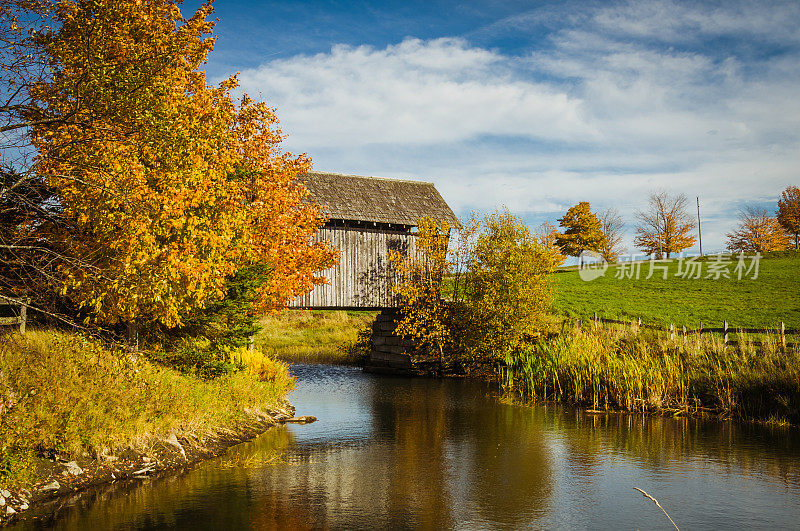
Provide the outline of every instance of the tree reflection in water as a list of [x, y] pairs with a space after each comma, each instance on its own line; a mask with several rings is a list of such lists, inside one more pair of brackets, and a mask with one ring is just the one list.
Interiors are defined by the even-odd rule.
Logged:
[[[658, 527], [668, 522], [631, 490], [635, 486], [643, 488], [664, 502], [677, 522], [693, 528], [715, 528], [736, 526], [783, 527], [796, 525], [796, 507], [800, 500], [800, 430], [717, 422], [617, 414], [593, 415], [580, 410], [551, 406], [522, 407], [500, 403], [489, 385], [472, 381], [374, 377], [352, 369], [320, 366], [294, 368], [301, 373], [299, 389], [291, 399], [301, 414], [313, 414], [321, 419], [315, 424], [274, 429], [253, 441], [234, 448], [226, 455], [179, 476], [94, 491], [63, 510], [56, 524], [61, 529], [156, 529], [383, 528]], [[21, 528], [41, 528], [44, 523], [28, 520]]]

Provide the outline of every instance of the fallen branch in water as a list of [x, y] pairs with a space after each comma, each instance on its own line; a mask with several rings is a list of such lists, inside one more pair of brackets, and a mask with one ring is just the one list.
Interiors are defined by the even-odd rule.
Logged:
[[632, 488], [639, 492], [654, 502], [656, 506], [658, 506], [664, 513], [675, 528], [675, 529], [679, 531], [678, 527], [666, 511], [660, 504], [656, 499], [643, 490], [635, 487]]

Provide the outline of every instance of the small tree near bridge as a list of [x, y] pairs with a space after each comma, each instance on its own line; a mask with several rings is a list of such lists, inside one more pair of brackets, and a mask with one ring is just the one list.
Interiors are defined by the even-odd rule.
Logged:
[[[459, 232], [457, 245], [447, 254], [447, 227], [428, 220], [421, 221], [417, 235], [417, 252], [413, 255], [392, 252], [391, 258], [402, 278], [396, 289], [401, 298], [401, 319], [396, 332], [416, 339], [441, 361], [448, 357], [466, 362], [496, 360], [517, 344], [522, 337], [535, 332], [550, 302], [550, 274], [562, 260], [556, 248], [547, 241], [547, 234], [534, 235], [524, 223], [504, 210], [466, 222]], [[453, 280], [446, 289], [449, 301], [442, 296], [443, 279]], [[465, 271], [456, 271], [456, 264], [466, 264]]]

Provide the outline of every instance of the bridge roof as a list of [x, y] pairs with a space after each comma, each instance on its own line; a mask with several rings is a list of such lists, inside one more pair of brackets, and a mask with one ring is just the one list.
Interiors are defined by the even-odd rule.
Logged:
[[458, 220], [432, 183], [419, 181], [403, 180], [320, 172], [310, 172], [301, 176], [300, 180], [305, 182], [313, 200], [320, 205], [325, 215], [330, 219], [363, 221], [415, 226], [421, 217], [429, 216], [440, 221], [445, 221], [452, 227], [459, 227]]

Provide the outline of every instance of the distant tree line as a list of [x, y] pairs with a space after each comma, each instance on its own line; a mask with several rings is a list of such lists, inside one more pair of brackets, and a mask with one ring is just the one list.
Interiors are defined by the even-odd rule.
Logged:
[[[689, 210], [689, 202], [684, 194], [671, 194], [665, 191], [657, 191], [649, 194], [647, 207], [635, 213], [636, 223], [634, 243], [641, 252], [657, 259], [667, 258], [693, 246], [697, 240], [695, 233], [698, 223]], [[727, 234], [726, 248], [732, 252], [764, 252], [798, 248], [800, 237], [800, 188], [790, 185], [782, 193], [778, 201], [775, 216], [771, 216], [767, 209], [747, 205], [740, 211], [738, 226]], [[543, 226], [563, 255], [580, 257], [585, 250], [596, 253], [609, 262], [616, 262], [626, 250], [623, 246], [623, 231], [625, 223], [618, 211], [610, 208], [598, 214], [592, 212], [590, 203], [583, 201], [569, 208], [562, 218], [558, 219], [561, 231], [547, 223]]]

